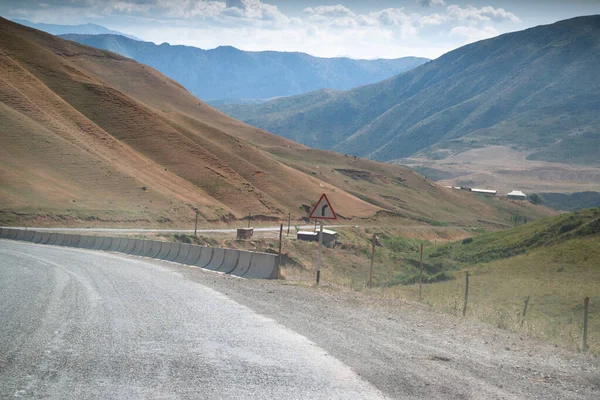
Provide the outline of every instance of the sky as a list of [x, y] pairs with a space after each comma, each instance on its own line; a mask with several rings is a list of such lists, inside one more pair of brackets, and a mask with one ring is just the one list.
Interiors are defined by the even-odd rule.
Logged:
[[321, 57], [347, 57], [365, 59], [417, 56], [433, 59], [463, 45], [509, 32], [583, 15], [600, 14], [600, 0], [334, 0], [132, 0], [1, 0], [0, 5], [0, 16], [11, 19], [25, 19], [35, 22], [62, 24], [94, 23], [156, 43], [183, 44], [207, 49], [228, 45], [251, 51], [271, 50], [282, 51], [298, 51]]

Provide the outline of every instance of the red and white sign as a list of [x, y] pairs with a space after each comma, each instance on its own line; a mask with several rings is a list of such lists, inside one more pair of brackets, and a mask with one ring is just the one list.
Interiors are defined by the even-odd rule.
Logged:
[[326, 195], [327, 194], [323, 194], [319, 200], [312, 210], [309, 216], [310, 219], [333, 220], [337, 220], [337, 216], [330, 203]]

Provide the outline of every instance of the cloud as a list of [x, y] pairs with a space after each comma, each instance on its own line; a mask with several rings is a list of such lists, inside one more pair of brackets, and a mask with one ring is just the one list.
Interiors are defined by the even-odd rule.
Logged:
[[497, 36], [499, 33], [495, 28], [491, 26], [487, 26], [480, 29], [472, 26], [458, 26], [453, 28], [450, 32], [450, 36], [467, 38], [469, 42], [477, 41]]
[[309, 7], [302, 10], [306, 13], [312, 16], [320, 16], [332, 18], [355, 17], [355, 13], [346, 7], [340, 4], [336, 4], [338, 5], [328, 6]]
[[421, 5], [421, 7], [428, 8], [432, 6], [441, 6], [445, 5], [445, 1], [443, 0], [417, 0], [417, 3]]
[[499, 21], [522, 22], [521, 19], [514, 14], [506, 11], [502, 8], [497, 9], [490, 6], [486, 6], [481, 8], [477, 8], [469, 5], [463, 8], [457, 5], [451, 5], [447, 7], [447, 15], [451, 18], [461, 21], [469, 20], [478, 21]]

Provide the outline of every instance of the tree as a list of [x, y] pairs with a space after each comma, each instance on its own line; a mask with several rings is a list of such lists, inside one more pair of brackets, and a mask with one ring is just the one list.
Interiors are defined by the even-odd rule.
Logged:
[[538, 205], [542, 203], [542, 199], [540, 195], [536, 193], [533, 193], [529, 195], [528, 198], [530, 202], [536, 205]]

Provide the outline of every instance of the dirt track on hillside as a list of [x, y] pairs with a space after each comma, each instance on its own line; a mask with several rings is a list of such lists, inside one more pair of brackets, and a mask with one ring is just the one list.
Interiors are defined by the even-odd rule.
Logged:
[[383, 299], [356, 292], [341, 292], [325, 285], [319, 288], [297, 286], [275, 281], [245, 280], [214, 275], [195, 269], [168, 264], [189, 279], [218, 290], [233, 299], [307, 337], [392, 398], [448, 399], [597, 399], [600, 395], [600, 357], [591, 355], [577, 354], [484, 324], [437, 313], [420, 304], [394, 299]]

